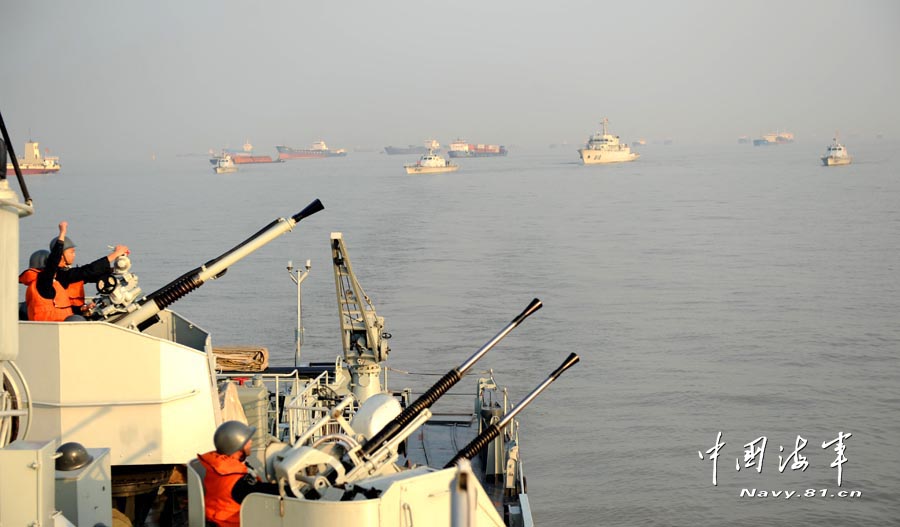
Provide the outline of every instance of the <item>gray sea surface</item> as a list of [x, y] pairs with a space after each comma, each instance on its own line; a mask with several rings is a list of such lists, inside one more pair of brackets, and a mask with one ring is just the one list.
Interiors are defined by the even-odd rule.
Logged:
[[[275, 218], [293, 215], [318, 197], [326, 208], [171, 307], [212, 334], [213, 345], [266, 345], [275, 365], [293, 365], [297, 291], [284, 267], [311, 260], [312, 270], [302, 289], [305, 340], [300, 361], [332, 361], [341, 351], [328, 233], [343, 231], [354, 270], [392, 334], [389, 383], [421, 392], [437, 378], [402, 373], [443, 373], [461, 364], [537, 296], [545, 306], [504, 339], [446, 399], [467, 406], [477, 375], [492, 370], [497, 381], [508, 386], [511, 402], [525, 397], [572, 351], [582, 359], [520, 415], [521, 446], [534, 516], [539, 525], [802, 526], [900, 524], [900, 191], [896, 143], [874, 141], [846, 144], [856, 159], [851, 166], [824, 168], [819, 161], [826, 144], [799, 143], [763, 148], [746, 145], [647, 145], [636, 162], [605, 166], [580, 166], [575, 148], [511, 149], [507, 158], [462, 159], [457, 174], [409, 176], [401, 166], [415, 158], [356, 152], [340, 158], [240, 167], [239, 173], [215, 175], [205, 156], [136, 160], [130, 167], [64, 158], [60, 174], [27, 177], [37, 212], [22, 222], [21, 265], [55, 236], [59, 220], [67, 220], [82, 264], [108, 253], [107, 245], [126, 244], [146, 294], [245, 240]], [[843, 456], [827, 443], [843, 436]], [[798, 435], [809, 443], [793, 457]], [[712, 461], [718, 433], [723, 444]]]

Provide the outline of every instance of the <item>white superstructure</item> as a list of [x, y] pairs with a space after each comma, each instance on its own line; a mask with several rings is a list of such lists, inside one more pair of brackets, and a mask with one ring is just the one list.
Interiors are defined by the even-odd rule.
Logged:
[[407, 174], [440, 173], [457, 171], [459, 166], [449, 162], [441, 156], [437, 154], [431, 149], [427, 154], [425, 154], [414, 164], [405, 166]]
[[232, 157], [228, 154], [224, 154], [222, 157], [218, 158], [216, 165], [214, 168], [215, 173], [219, 174], [224, 173], [232, 173], [237, 171], [237, 167], [234, 162]]
[[607, 129], [608, 119], [604, 117], [602, 121], [602, 130], [594, 133], [589, 139], [583, 148], [578, 150], [583, 164], [593, 164], [612, 163], [632, 161], [638, 158], [639, 154], [633, 153], [628, 145], [621, 142], [619, 137], [609, 134]]

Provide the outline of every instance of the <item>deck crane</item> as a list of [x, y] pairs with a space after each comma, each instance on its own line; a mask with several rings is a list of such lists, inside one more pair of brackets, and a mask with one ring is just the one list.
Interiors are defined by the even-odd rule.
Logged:
[[332, 257], [345, 365], [349, 371], [349, 378], [343, 364], [337, 366], [336, 379], [344, 378], [347, 393], [352, 393], [360, 404], [370, 397], [383, 392], [380, 376], [382, 371], [380, 363], [386, 359], [390, 351], [387, 340], [392, 336], [384, 331], [384, 318], [377, 315], [373, 304], [359, 283], [353, 270], [341, 232], [333, 232], [331, 236]]

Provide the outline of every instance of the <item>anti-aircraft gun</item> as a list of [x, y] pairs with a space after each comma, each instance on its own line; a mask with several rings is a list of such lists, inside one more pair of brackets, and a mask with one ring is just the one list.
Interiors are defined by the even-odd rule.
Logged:
[[[457, 383], [474, 364], [526, 318], [543, 306], [538, 299], [534, 299], [525, 310], [460, 366], [450, 371], [414, 402], [401, 411], [393, 398], [385, 394], [373, 396], [363, 403], [349, 424], [344, 418], [343, 410], [353, 399], [350, 395], [336, 406], [330, 417], [322, 419], [307, 431], [295, 444], [299, 446], [281, 452], [272, 460], [277, 478], [285, 482], [295, 496], [308, 499], [315, 499], [330, 495], [327, 499], [352, 500], [357, 493], [366, 493], [358, 483], [369, 478], [393, 474], [401, 470], [396, 466], [401, 444], [431, 417], [430, 407]], [[462, 458], [469, 459], [498, 435], [503, 428], [528, 404], [567, 369], [579, 361], [578, 355], [572, 354], [554, 372], [501, 422], [488, 428], [454, 458], [454, 462]], [[312, 445], [306, 445], [304, 441], [326, 426], [340, 426], [341, 432], [325, 435]]]
[[173, 303], [199, 287], [209, 280], [218, 278], [225, 274], [230, 266], [244, 258], [281, 235], [292, 230], [295, 225], [303, 219], [325, 209], [320, 200], [316, 199], [301, 211], [287, 218], [278, 218], [247, 239], [223, 254], [184, 274], [163, 287], [135, 302], [141, 293], [137, 277], [130, 272], [131, 266], [130, 259], [126, 256], [119, 257], [113, 264], [113, 272], [98, 282], [98, 296], [88, 314], [92, 319], [104, 319], [114, 324], [142, 331], [153, 324], [155, 315]]

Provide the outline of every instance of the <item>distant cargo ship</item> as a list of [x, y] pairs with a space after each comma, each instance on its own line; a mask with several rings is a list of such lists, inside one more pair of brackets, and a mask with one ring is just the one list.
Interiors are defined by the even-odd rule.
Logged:
[[449, 157], [453, 158], [474, 157], [489, 157], [506, 156], [508, 152], [505, 146], [500, 145], [482, 144], [470, 144], [460, 139], [451, 143], [448, 151]]
[[332, 157], [341, 157], [346, 156], [346, 151], [342, 149], [333, 150], [329, 149], [324, 141], [316, 141], [309, 149], [297, 149], [281, 145], [276, 146], [280, 160], [295, 159], [323, 158]]
[[386, 146], [383, 151], [389, 155], [421, 155], [427, 153], [428, 149], [423, 146], [409, 145], [405, 147]]
[[234, 164], [247, 164], [270, 163], [275, 163], [282, 161], [279, 159], [275, 159], [271, 156], [260, 156], [237, 154], [238, 155], [231, 154], [232, 160]]
[[226, 157], [230, 157], [234, 165], [235, 164], [249, 164], [272, 163], [276, 163], [283, 162], [279, 159], [275, 159], [271, 156], [260, 156], [247, 154], [243, 152], [226, 149], [218, 156], [214, 156], [209, 159], [210, 163], [214, 166], [218, 166], [221, 160]]
[[210, 157], [210, 163], [215, 166], [218, 166], [221, 160], [226, 157], [230, 157], [232, 163], [236, 165], [241, 164], [248, 164], [271, 163], [281, 162], [280, 159], [274, 159], [270, 156], [253, 155], [253, 146], [248, 141], [243, 145], [242, 150], [232, 149], [227, 148], [223, 150], [221, 155]]
[[[25, 158], [17, 158], [18, 164], [22, 174], [27, 175], [55, 173], [59, 171], [61, 167], [58, 161], [59, 157], [42, 157], [40, 151], [38, 142], [30, 141], [25, 143]], [[12, 162], [7, 162], [7, 174], [14, 174], [15, 170]]]
[[439, 142], [433, 139], [430, 139], [425, 142], [424, 146], [409, 145], [406, 147], [400, 147], [388, 146], [384, 148], [385, 153], [389, 155], [420, 155], [427, 154], [429, 151], [434, 152], [438, 152], [441, 147]]
[[753, 140], [754, 146], [764, 146], [780, 144], [794, 143], [794, 134], [787, 132], [773, 132], [764, 135], [760, 138]]

